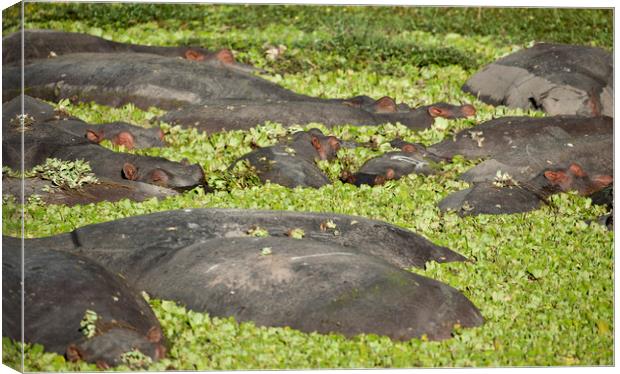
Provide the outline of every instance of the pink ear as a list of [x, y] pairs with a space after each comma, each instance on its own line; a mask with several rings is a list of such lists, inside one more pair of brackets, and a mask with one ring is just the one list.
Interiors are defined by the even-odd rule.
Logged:
[[94, 130], [90, 129], [89, 128], [86, 132], [86, 137], [90, 142], [98, 144], [99, 143], [104, 139], [103, 131], [98, 132]]
[[397, 111], [397, 106], [395, 101], [391, 98], [387, 96], [384, 96], [376, 101], [374, 104], [375, 110], [380, 113], [392, 113]]
[[443, 115], [444, 113], [442, 109], [438, 107], [434, 106], [430, 106], [428, 109], [428, 113], [432, 116], [430, 117], [438, 117]]
[[409, 153], [413, 153], [417, 151], [416, 147], [414, 145], [410, 144], [406, 144], [400, 149], [404, 152]]
[[150, 182], [160, 186], [167, 186], [168, 184], [169, 178], [168, 176], [163, 170], [159, 169], [154, 169], [150, 174]]
[[235, 63], [235, 59], [233, 53], [228, 49], [224, 48], [217, 52], [216, 57], [217, 60], [225, 64], [231, 64]]
[[133, 164], [129, 163], [125, 163], [122, 170], [123, 172], [124, 177], [129, 180], [134, 180], [134, 181], [138, 179], [138, 173], [137, 169]]
[[581, 166], [575, 163], [571, 163], [569, 166], [568, 170], [574, 174], [576, 176], [580, 177], [584, 177], [587, 175], [583, 169], [582, 170]]
[[187, 49], [184, 55], [185, 59], [191, 60], [194, 61], [203, 61], [205, 58], [205, 56], [199, 52], [196, 51], [191, 49]]
[[464, 116], [469, 117], [473, 116], [476, 114], [476, 110], [475, 107], [469, 104], [466, 104], [461, 106], [461, 111]]
[[320, 141], [319, 140], [316, 136], [312, 136], [311, 143], [313, 146], [317, 151], [321, 149]]
[[602, 188], [607, 186], [613, 183], [613, 177], [609, 175], [600, 175], [593, 178], [593, 182], [596, 186], [598, 188]]
[[74, 344], [71, 344], [67, 347], [65, 355], [69, 361], [74, 362], [76, 362], [82, 359], [83, 357], [82, 353], [78, 347]]
[[569, 179], [565, 172], [561, 171], [545, 171], [544, 174], [545, 178], [551, 182], [552, 183], [558, 185], [564, 183], [566, 183]]
[[156, 326], [152, 326], [148, 331], [146, 336], [149, 342], [156, 343], [160, 342], [162, 338], [162, 334], [161, 329]]
[[113, 144], [126, 146], [125, 147], [128, 149], [133, 149], [134, 147], [134, 138], [132, 134], [126, 131], [120, 131], [112, 140]]
[[395, 172], [392, 168], [388, 168], [385, 175], [386, 177], [386, 179], [391, 180], [395, 178]]

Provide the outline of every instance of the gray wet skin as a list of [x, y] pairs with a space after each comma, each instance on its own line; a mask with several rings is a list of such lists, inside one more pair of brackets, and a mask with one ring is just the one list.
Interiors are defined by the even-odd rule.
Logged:
[[[43, 344], [46, 351], [70, 355], [69, 351], [81, 353], [80, 358], [89, 362], [98, 362], [113, 366], [119, 364], [120, 354], [131, 350], [135, 347], [154, 360], [158, 359], [165, 351], [159, 322], [144, 299], [120, 277], [112, 274], [91, 260], [68, 253], [49, 249], [44, 246], [32, 246], [27, 240], [24, 255], [25, 283], [24, 338], [26, 342]], [[3, 237], [2, 273], [3, 299], [3, 314], [2, 319], [3, 335], [21, 341], [21, 239]], [[101, 320], [96, 324], [97, 336], [88, 340], [80, 330], [80, 323], [87, 309], [94, 311]], [[112, 340], [105, 336], [109, 333], [113, 336]]]
[[428, 109], [434, 106], [439, 109], [445, 118], [464, 118], [472, 112], [463, 111], [463, 106], [440, 103], [418, 108], [411, 108], [403, 104], [398, 105], [390, 99], [392, 105], [388, 108], [377, 108], [377, 100], [367, 97], [358, 102], [357, 98], [345, 99], [319, 99], [290, 101], [269, 99], [263, 100], [231, 99], [210, 100], [204, 103], [187, 106], [175, 111], [171, 111], [159, 118], [164, 122], [181, 125], [185, 127], [194, 128], [210, 133], [225, 130], [247, 129], [267, 121], [280, 123], [286, 126], [295, 125], [304, 125], [310, 123], [321, 123], [327, 126], [347, 124], [358, 126], [378, 125], [388, 123], [400, 123], [412, 129], [423, 129], [431, 127], [434, 122], [435, 112]]
[[458, 133], [453, 137], [428, 147], [428, 151], [443, 157], [452, 157], [458, 154], [470, 159], [487, 158], [487, 160], [466, 172], [461, 179], [470, 182], [492, 182], [498, 170], [510, 174], [516, 181], [527, 182], [546, 169], [556, 167], [566, 167], [571, 163], [577, 163], [590, 175], [613, 175], [613, 120], [609, 117], [597, 117], [589, 118], [574, 116], [555, 116], [542, 118], [520, 117], [506, 117], [495, 119]]
[[[176, 58], [140, 53], [76, 53], [43, 60], [36, 60], [24, 67], [25, 81], [25, 93], [31, 96], [55, 102], [67, 98], [84, 102], [93, 101], [102, 104], [116, 107], [131, 103], [142, 109], [147, 109], [152, 106], [170, 110], [181, 106], [219, 98], [313, 100], [313, 98], [297, 94], [259, 77], [249, 74], [203, 63]], [[3, 101], [7, 101], [20, 94], [21, 84], [20, 67], [6, 66], [3, 70]]]
[[[400, 269], [374, 256], [363, 254], [353, 248], [306, 239], [280, 238], [237, 238], [210, 239], [174, 250], [160, 246], [129, 249], [124, 252], [124, 248], [83, 250], [84, 254], [111, 270], [120, 272], [136, 287], [156, 297], [180, 302], [190, 309], [224, 317], [234, 316], [238, 321], [251, 321], [260, 326], [287, 326], [306, 332], [339, 333], [349, 337], [364, 333], [384, 335], [396, 340], [406, 340], [426, 334], [430, 339], [445, 339], [451, 337], [453, 326], [457, 323], [464, 327], [475, 327], [484, 323], [481, 314], [469, 300], [456, 290], [444, 284]], [[270, 248], [271, 254], [262, 254], [263, 248]]]
[[[248, 232], [257, 226], [268, 231], [271, 236], [283, 237], [292, 229], [299, 228], [303, 230], [306, 238], [325, 243], [337, 244], [343, 248], [355, 249], [357, 252], [376, 256], [398, 267], [423, 267], [427, 261], [445, 262], [458, 261], [466, 261], [465, 257], [445, 247], [439, 246], [412, 232], [387, 223], [355, 216], [326, 213], [232, 209], [186, 209], [168, 211], [126, 218], [104, 223], [89, 225], [77, 229], [72, 232], [28, 241], [51, 248], [73, 251], [87, 251], [94, 248], [124, 248], [128, 250], [150, 247], [182, 248], [202, 240], [217, 238], [244, 237], [249, 236]], [[335, 228], [327, 228], [329, 220], [336, 224]]]
[[[242, 71], [252, 71], [256, 69], [248, 65], [237, 63], [229, 50], [210, 51], [200, 47], [192, 46], [150, 46], [115, 42], [92, 35], [54, 30], [24, 30], [23, 35], [24, 56], [26, 64], [38, 59], [45, 59], [67, 54], [88, 52], [93, 53], [135, 52], [152, 54], [170, 57], [184, 58], [205, 63], [215, 63], [224, 64], [229, 68]], [[16, 32], [3, 38], [3, 65], [20, 64], [22, 49], [22, 32]]]
[[464, 91], [469, 92], [483, 101], [493, 105], [503, 105], [526, 109], [540, 109], [552, 115], [571, 114], [586, 116], [613, 115], [613, 56], [602, 48], [548, 43], [539, 43], [530, 48], [516, 52], [488, 65], [469, 79], [463, 87]]

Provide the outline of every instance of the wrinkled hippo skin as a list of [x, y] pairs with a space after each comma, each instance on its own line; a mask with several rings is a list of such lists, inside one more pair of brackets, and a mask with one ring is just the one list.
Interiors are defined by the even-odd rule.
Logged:
[[[31, 246], [26, 239], [24, 258], [24, 328], [25, 342], [42, 344], [47, 351], [64, 354], [71, 360], [82, 359], [89, 362], [95, 362], [101, 367], [120, 365], [120, 354], [136, 348], [154, 360], [161, 358], [165, 353], [161, 328], [157, 319], [144, 299], [118, 276], [110, 274], [101, 266], [86, 258], [64, 252]], [[21, 341], [21, 294], [22, 264], [20, 239], [3, 237], [2, 273], [3, 277], [3, 335], [17, 341]], [[96, 323], [96, 336], [88, 340], [80, 330], [80, 322], [88, 309], [94, 311], [100, 319]]]
[[526, 109], [540, 109], [551, 115], [560, 115], [564, 114], [588, 116], [613, 116], [613, 59], [611, 54], [601, 48], [547, 43], [539, 43], [530, 48], [524, 49], [507, 56], [486, 66], [470, 78], [463, 87], [464, 91], [472, 94], [486, 103]]

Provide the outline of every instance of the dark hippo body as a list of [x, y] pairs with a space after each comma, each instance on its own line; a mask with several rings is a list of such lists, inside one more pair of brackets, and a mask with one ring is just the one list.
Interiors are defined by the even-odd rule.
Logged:
[[[337, 244], [345, 248], [354, 248], [359, 252], [379, 257], [399, 267], [423, 267], [427, 261], [446, 262], [467, 260], [463, 256], [445, 247], [439, 246], [410, 231], [379, 221], [353, 216], [329, 213], [228, 209], [185, 209], [160, 212], [81, 227], [72, 232], [45, 238], [29, 240], [33, 243], [39, 242], [46, 247], [55, 249], [72, 250], [95, 248], [123, 248], [130, 250], [151, 247], [182, 248], [203, 240], [217, 238], [246, 237], [251, 229], [257, 226], [268, 231], [270, 235], [278, 237], [287, 236], [290, 229], [299, 228], [303, 230], [306, 238], [322, 242]], [[327, 221], [331, 221], [337, 226], [333, 228], [326, 227]]]
[[268, 181], [282, 185], [289, 188], [302, 187], [319, 188], [332, 182], [327, 177], [317, 166], [315, 160], [330, 160], [336, 157], [336, 153], [340, 147], [340, 140], [333, 136], [325, 136], [319, 129], [297, 132], [276, 145], [257, 149], [241, 157], [232, 164], [231, 168], [240, 161], [247, 160], [263, 183]]
[[[163, 198], [177, 194], [177, 192], [171, 189], [140, 182], [130, 181], [109, 181], [99, 177], [99, 183], [95, 184], [87, 184], [77, 189], [70, 189], [52, 188], [52, 183], [37, 177], [33, 178], [26, 178], [23, 180], [24, 196], [26, 199], [35, 194], [41, 197], [41, 200], [48, 204], [61, 204], [69, 206], [80, 204], [87, 204], [105, 201], [110, 201], [114, 202], [124, 199], [128, 199], [136, 201], [143, 201], [154, 197], [159, 198]], [[12, 195], [20, 199], [22, 192], [22, 179], [3, 176], [2, 183], [2, 193]]]
[[[73, 53], [115, 53], [130, 52], [154, 54], [169, 57], [176, 57], [209, 63], [216, 63], [225, 64], [230, 68], [251, 71], [255, 69], [247, 65], [237, 63], [230, 50], [224, 49], [217, 51], [210, 51], [200, 47], [192, 46], [150, 46], [115, 42], [92, 35], [54, 30], [24, 30], [23, 34], [24, 56], [26, 64], [38, 59], [45, 59]], [[21, 60], [22, 32], [17, 32], [3, 38], [3, 64], [19, 64]]]
[[458, 215], [497, 214], [506, 214], [524, 212], [536, 209], [542, 204], [547, 202], [547, 197], [558, 192], [576, 191], [583, 196], [593, 196], [593, 202], [605, 203], [609, 201], [606, 197], [610, 187], [606, 187], [613, 183], [613, 178], [609, 175], [603, 175], [589, 176], [578, 164], [572, 164], [565, 168], [548, 168], [529, 181], [516, 183], [512, 181], [500, 183], [483, 182], [477, 183], [471, 188], [450, 194], [438, 204], [442, 212], [449, 209], [457, 211]]
[[[144, 354], [155, 360], [163, 356], [165, 349], [162, 344], [162, 335], [159, 323], [146, 301], [118, 276], [110, 274], [106, 270], [89, 259], [64, 252], [31, 246], [26, 240], [24, 256], [24, 338], [25, 342], [42, 344], [47, 351], [65, 354], [71, 359], [80, 358], [90, 362], [96, 362], [102, 367], [120, 364], [120, 354], [137, 348]], [[2, 273], [3, 277], [3, 335], [15, 340], [21, 341], [21, 250], [20, 239], [3, 237]], [[80, 330], [80, 323], [88, 309], [94, 311], [101, 320], [97, 324], [98, 334], [88, 340]], [[115, 338], [110, 341], [106, 334], [112, 334]]]
[[[85, 102], [92, 101], [102, 104], [116, 107], [131, 103], [142, 109], [147, 109], [152, 106], [168, 109], [175, 109], [181, 106], [218, 98], [271, 99], [298, 100], [302, 99], [313, 100], [308, 97], [294, 93], [259, 77], [221, 67], [187, 60], [140, 53], [77, 53], [44, 60], [36, 60], [24, 67], [25, 81], [25, 94], [54, 102], [67, 98]], [[3, 101], [7, 101], [20, 94], [20, 67], [3, 67]]]
[[[385, 335], [398, 340], [406, 340], [426, 334], [429, 339], [445, 339], [450, 337], [455, 323], [468, 328], [483, 324], [482, 315], [471, 302], [456, 290], [442, 283], [400, 269], [374, 256], [362, 254], [353, 247], [345, 249], [339, 245], [305, 239], [269, 238], [220, 238], [208, 240], [175, 250], [164, 247], [139, 248], [122, 252], [122, 247], [111, 251], [103, 249], [85, 250], [84, 254], [94, 259], [112, 271], [118, 271], [137, 287], [156, 297], [180, 302], [190, 309], [222, 317], [234, 316], [238, 321], [252, 321], [260, 326], [288, 326], [305, 332], [340, 333], [348, 337], [364, 333]], [[272, 254], [260, 255], [263, 248], [269, 248]]]
[[[23, 125], [28, 129], [45, 124], [59, 125], [64, 131], [79, 137], [85, 137], [94, 143], [98, 143], [105, 139], [117, 145], [123, 144], [129, 149], [136, 148], [161, 147], [165, 145], [163, 139], [164, 135], [160, 128], [145, 128], [122, 122], [116, 122], [100, 124], [89, 124], [77, 118], [56, 110], [50, 104], [24, 94], [23, 112], [26, 116]], [[5, 135], [12, 132], [19, 131], [21, 126], [19, 117], [22, 113], [22, 106], [21, 97], [18, 96], [2, 105], [3, 132]]]
[[471, 159], [488, 157], [489, 159], [471, 169], [463, 175], [461, 179], [471, 182], [493, 181], [499, 170], [512, 176], [515, 180], [523, 182], [528, 181], [547, 168], [556, 167], [565, 167], [572, 163], [578, 163], [589, 174], [594, 175], [613, 174], [613, 119], [609, 117], [597, 117], [591, 118], [571, 116], [556, 116], [543, 118], [519, 117], [507, 117], [495, 119], [469, 129], [463, 130], [455, 135], [455, 140], [449, 139], [428, 147], [428, 151], [443, 157], [450, 157], [459, 154]]
[[463, 87], [464, 91], [478, 97], [483, 101], [493, 105], [502, 105], [526, 109], [540, 109], [552, 115], [573, 114], [586, 116], [613, 115], [613, 62], [612, 55], [601, 48], [547, 43], [539, 43], [530, 48], [516, 52], [488, 65], [469, 79]]
[[[240, 321], [250, 320], [264, 326], [289, 326], [307, 332], [335, 332], [350, 336], [362, 333], [374, 333], [404, 340], [425, 334], [432, 339], [448, 338], [456, 322], [467, 328], [480, 325], [483, 321], [479, 311], [462, 294], [445, 284], [399, 269], [411, 266], [423, 267], [426, 261], [463, 261], [463, 257], [443, 247], [437, 246], [413, 233], [388, 224], [363, 218], [334, 214], [218, 209], [187, 209], [163, 212], [81, 227], [70, 233], [26, 241], [33, 247], [53, 247], [93, 259], [111, 272], [123, 274], [133, 286], [159, 298], [178, 301], [197, 311], [206, 311], [215, 316], [233, 316]], [[250, 237], [247, 233], [256, 226], [266, 230], [270, 236], [265, 238]], [[291, 229], [301, 229], [304, 233], [302, 240], [288, 237]], [[271, 254], [265, 253], [265, 248], [270, 248]]]
[[[184, 107], [178, 110], [170, 112], [159, 118], [165, 122], [202, 130], [208, 133], [224, 130], [247, 129], [268, 121], [280, 123], [286, 126], [295, 125], [305, 125], [311, 123], [319, 123], [329, 126], [348, 124], [356, 126], [367, 126], [398, 122], [412, 129], [423, 129], [431, 127], [437, 114], [430, 110], [431, 106], [426, 106], [418, 108], [411, 108], [403, 104], [398, 105], [394, 104], [388, 108], [383, 109], [375, 104], [378, 102], [368, 96], [358, 104], [357, 98], [347, 99], [331, 99], [307, 101], [261, 100], [262, 101], [238, 99], [212, 100], [205, 103]], [[461, 118], [467, 115], [460, 112], [462, 107], [438, 102], [437, 108], [444, 108], [442, 114], [451, 118]]]

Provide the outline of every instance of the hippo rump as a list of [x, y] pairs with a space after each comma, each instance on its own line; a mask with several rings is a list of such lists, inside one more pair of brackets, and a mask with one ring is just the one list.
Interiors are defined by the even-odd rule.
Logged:
[[2, 59], [4, 65], [13, 64], [19, 64], [22, 58], [22, 44], [24, 55], [24, 63], [28, 64], [34, 60], [52, 58], [62, 55], [76, 53], [111, 53], [130, 52], [145, 53], [171, 57], [178, 57], [190, 60], [224, 64], [230, 68], [245, 71], [251, 71], [255, 69], [250, 66], [236, 62], [232, 53], [229, 49], [221, 49], [217, 51], [210, 51], [200, 47], [192, 46], [150, 46], [116, 42], [88, 34], [50, 30], [25, 30], [11, 34], [3, 38], [3, 54]]
[[[82, 360], [95, 363], [102, 369], [120, 364], [122, 354], [136, 349], [153, 360], [162, 358], [166, 351], [160, 324], [145, 300], [117, 275], [113, 275], [91, 260], [65, 252], [30, 246], [26, 239], [22, 262], [21, 240], [17, 238], [3, 237], [2, 273], [3, 303], [2, 325], [3, 335], [20, 342], [23, 334], [24, 342], [42, 344], [47, 351], [65, 355], [71, 361]], [[88, 310], [96, 313], [97, 318], [94, 322], [94, 336], [86, 337], [81, 328], [81, 322]], [[24, 329], [22, 332], [22, 274], [24, 279], [23, 322]]]
[[[62, 99], [69, 99], [86, 102], [93, 101], [102, 104], [116, 107], [132, 103], [143, 110], [153, 106], [168, 110], [213, 99], [226, 98], [299, 100], [312, 98], [294, 93], [264, 79], [250, 74], [188, 60], [141, 53], [76, 53], [43, 60], [36, 60], [24, 67], [25, 80], [24, 93], [37, 98], [57, 102]], [[3, 101], [7, 101], [21, 93], [21, 67], [7, 66], [3, 68]]]
[[604, 115], [613, 116], [613, 59], [610, 53], [600, 48], [583, 46], [547, 43], [539, 43], [532, 47], [515, 52], [488, 65], [471, 77], [463, 86], [463, 90], [476, 96], [481, 100], [492, 105], [504, 105], [517, 108], [542, 110], [551, 115], [567, 114], [571, 115], [594, 116]]
[[388, 96], [377, 100], [364, 96], [364, 98], [312, 100], [313, 101], [256, 100], [234, 99], [210, 100], [204, 103], [184, 107], [168, 113], [158, 119], [168, 123], [201, 130], [210, 133], [222, 130], [230, 130], [247, 129], [268, 121], [279, 123], [286, 126], [319, 123], [329, 126], [348, 124], [356, 126], [367, 126], [398, 122], [412, 129], [423, 129], [431, 127], [437, 117], [452, 119], [469, 117], [475, 114], [475, 109], [470, 105], [455, 105], [444, 103], [438, 103], [413, 109], [405, 104], [398, 104]]
[[349, 337], [364, 333], [384, 335], [397, 340], [407, 340], [424, 335], [433, 340], [450, 338], [455, 325], [474, 327], [483, 324], [483, 318], [478, 310], [468, 299], [455, 289], [439, 282], [398, 268], [377, 257], [360, 253], [355, 247], [344, 248], [339, 245], [305, 239], [267, 237], [263, 238], [219, 238], [206, 240], [175, 250], [160, 246], [127, 250], [123, 254], [123, 248], [85, 250], [81, 252], [113, 271], [121, 273], [138, 289], [142, 289], [155, 297], [180, 302], [190, 309], [221, 317], [234, 317], [238, 321], [251, 321], [260, 326], [287, 326], [306, 332], [339, 333]]

